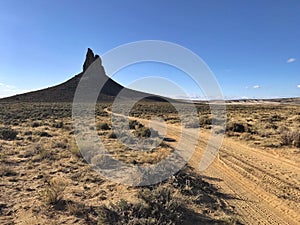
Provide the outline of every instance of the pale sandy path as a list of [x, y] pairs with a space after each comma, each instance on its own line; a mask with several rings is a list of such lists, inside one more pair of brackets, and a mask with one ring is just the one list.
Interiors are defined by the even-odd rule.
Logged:
[[[300, 224], [300, 167], [292, 161], [284, 159], [263, 150], [255, 149], [230, 139], [225, 139], [219, 153], [218, 157], [210, 167], [200, 174], [218, 179], [210, 181], [220, 188], [224, 193], [229, 194], [234, 197], [227, 202], [233, 206], [239, 215], [239, 219], [246, 224]], [[201, 130], [200, 135], [199, 144], [195, 153], [189, 163], [198, 170], [198, 166], [203, 153], [206, 148], [209, 132]], [[174, 125], [168, 125], [168, 136], [177, 140], [181, 139], [180, 138], [181, 127]], [[198, 134], [192, 129], [184, 129], [185, 134], [191, 138]], [[147, 124], [148, 120], [133, 117], [130, 119], [135, 119]], [[163, 127], [163, 123], [156, 122], [155, 127]], [[186, 148], [190, 148], [189, 141], [185, 141]]]

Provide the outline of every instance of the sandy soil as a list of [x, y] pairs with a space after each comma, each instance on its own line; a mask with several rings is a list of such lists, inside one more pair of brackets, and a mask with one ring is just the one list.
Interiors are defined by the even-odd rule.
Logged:
[[[101, 205], [118, 200], [122, 198], [132, 201], [137, 189], [116, 184], [110, 181], [100, 178], [98, 174], [71, 152], [68, 147], [69, 143], [65, 143], [62, 137], [68, 137], [71, 129], [67, 129], [71, 123], [63, 129], [59, 129], [44, 125], [35, 129], [45, 129], [54, 136], [50, 139], [46, 137], [38, 142], [47, 144], [46, 159], [42, 160], [37, 159], [35, 153], [37, 147], [35, 141], [24, 140], [1, 143], [1, 151], [6, 154], [1, 155], [1, 160], [5, 163], [7, 168], [14, 169], [8, 173], [14, 172], [18, 175], [9, 175], [0, 177], [0, 210], [5, 216], [0, 217], [0, 224], [87, 224], [86, 221], [93, 221], [89, 224], [95, 224], [95, 220], [92, 216]], [[215, 161], [206, 171], [200, 172], [198, 168], [210, 135], [209, 130], [201, 129], [199, 133], [194, 128], [182, 128], [177, 125], [168, 124], [167, 137], [177, 141], [167, 143], [173, 147], [177, 145], [181, 138], [182, 130], [185, 134], [179, 149], [183, 155], [187, 153], [187, 149], [193, 149], [192, 139], [199, 136], [199, 142], [189, 164], [201, 178], [214, 186], [218, 187], [222, 195], [226, 195], [226, 199], [222, 200], [221, 205], [225, 204], [238, 213], [238, 220], [245, 224], [300, 224], [300, 210], [298, 206], [300, 202], [300, 183], [299, 152], [292, 149], [281, 148], [271, 150], [252, 147], [245, 142], [231, 137], [226, 137]], [[79, 207], [79, 211], [90, 216], [89, 218], [75, 216], [68, 211], [78, 211], [73, 209], [61, 210], [43, 204], [43, 193], [51, 177], [61, 177], [67, 184], [64, 197], [66, 203]], [[204, 216], [208, 213], [209, 207], [203, 214], [203, 201], [198, 204], [192, 204], [188, 207], [199, 215]], [[164, 123], [158, 121], [153, 124], [156, 130], [164, 130]], [[147, 126], [150, 120], [132, 117]], [[196, 224], [206, 219], [198, 217], [190, 224]], [[209, 186], [206, 191], [210, 194], [216, 191]], [[220, 224], [210, 220], [211, 223], [204, 222], [206, 224]], [[195, 184], [201, 183], [196, 178]], [[219, 209], [220, 218], [226, 214], [221, 214]], [[289, 154], [283, 154], [288, 149]], [[211, 201], [210, 195], [205, 195]], [[217, 218], [218, 214], [212, 217]]]
[[[209, 177], [214, 177], [210, 181], [220, 188], [223, 192], [232, 196], [228, 202], [239, 214], [239, 219], [246, 224], [300, 224], [300, 211], [299, 207], [300, 199], [300, 169], [295, 160], [283, 158], [273, 152], [266, 152], [265, 150], [252, 148], [236, 140], [225, 138], [217, 158], [211, 166], [203, 172], [199, 172], [200, 174]], [[201, 130], [198, 147], [190, 162], [191, 165], [197, 169], [208, 140], [210, 132]], [[181, 128], [173, 125], [168, 125], [168, 136], [180, 141]], [[185, 134], [192, 136], [199, 135], [192, 129], [184, 129]], [[184, 145], [189, 148], [189, 141], [187, 140]], [[143, 119], [135, 118], [145, 123], [147, 121]], [[160, 127], [157, 122], [156, 126]]]

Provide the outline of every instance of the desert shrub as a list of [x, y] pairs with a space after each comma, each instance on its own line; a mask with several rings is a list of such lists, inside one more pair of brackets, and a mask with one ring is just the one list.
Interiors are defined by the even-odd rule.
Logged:
[[32, 125], [33, 128], [41, 126], [41, 123], [39, 122], [33, 122]]
[[185, 127], [188, 128], [199, 128], [200, 126], [200, 124], [198, 120], [192, 120], [194, 121], [189, 121], [185, 123]]
[[129, 123], [129, 128], [131, 129], [135, 129], [135, 125], [136, 126], [138, 122], [135, 120], [130, 120]]
[[61, 201], [63, 197], [63, 193], [66, 187], [66, 185], [64, 181], [60, 178], [52, 178], [49, 183], [49, 187], [45, 189], [43, 193], [42, 193], [46, 204], [52, 204], [52, 205], [56, 204], [60, 201]]
[[65, 149], [67, 148], [67, 143], [65, 139], [64, 141], [60, 141], [53, 143], [52, 147], [54, 148], [58, 148]]
[[1, 166], [0, 169], [0, 177], [5, 176], [16, 176], [17, 174], [17, 172], [13, 170], [13, 169], [8, 166]]
[[273, 133], [268, 130], [262, 130], [257, 133], [262, 137], [269, 138], [270, 138], [272, 134]]
[[129, 128], [132, 129], [138, 129], [143, 127], [145, 126], [136, 120], [130, 120], [129, 123]]
[[266, 129], [270, 129], [277, 130], [278, 128], [278, 126], [277, 125], [272, 123], [269, 123], [264, 126], [265, 128]]
[[118, 134], [120, 138], [120, 141], [125, 144], [130, 145], [135, 144], [136, 142], [136, 140], [131, 136], [125, 134], [119, 133], [121, 134]]
[[274, 114], [276, 115], [273, 115], [269, 118], [268, 119], [270, 122], [274, 122], [284, 120], [285, 118], [280, 115]]
[[242, 140], [251, 141], [249, 140], [254, 140], [254, 137], [249, 133], [244, 133], [243, 134], [242, 133], [240, 137]]
[[85, 213], [86, 210], [84, 205], [79, 203], [69, 202], [67, 202], [66, 207], [67, 211], [69, 212], [73, 215], [77, 216], [78, 217], [82, 217]]
[[157, 220], [157, 224], [178, 224], [182, 222], [183, 214], [180, 202], [174, 197], [174, 193], [172, 193], [171, 189], [167, 189], [162, 187], [156, 189], [151, 191], [151, 190], [146, 189], [140, 192], [139, 193], [138, 197], [142, 199], [148, 207], [147, 208], [147, 212], [150, 214], [147, 216], [152, 216]]
[[98, 213], [98, 225], [112, 225], [133, 224], [137, 224], [139, 223], [134, 223], [134, 220], [138, 220], [139, 219], [134, 217], [140, 217], [142, 206], [141, 204], [132, 204], [122, 199], [115, 204], [110, 202], [109, 206], [102, 205], [99, 210]]
[[115, 204], [111, 203], [109, 206], [102, 206], [99, 211], [98, 220], [98, 224], [115, 225], [121, 225], [125, 224], [132, 225], [154, 225], [158, 224], [165, 225], [173, 225], [182, 224], [183, 216], [183, 210], [178, 200], [174, 197], [174, 193], [169, 189], [166, 189], [161, 187], [151, 191], [147, 189], [139, 192], [138, 196], [141, 200], [141, 202], [133, 204], [128, 202], [125, 200], [121, 200]]
[[24, 135], [28, 136], [33, 134], [32, 131], [26, 131], [25, 130]]
[[140, 128], [135, 131], [135, 135], [138, 137], [150, 137], [150, 136], [154, 137], [158, 137], [159, 135], [157, 131], [151, 128], [142, 127]]
[[[207, 115], [201, 115], [200, 114], [199, 119], [194, 119], [186, 122], [185, 125], [186, 128], [200, 128], [198, 127], [210, 128], [212, 124], [212, 119]], [[216, 122], [216, 120], [213, 121]]]
[[290, 130], [288, 127], [284, 126], [280, 126], [280, 127], [277, 131], [281, 134], [287, 132], [291, 131]]
[[39, 160], [48, 159], [53, 159], [53, 155], [51, 151], [46, 151], [48, 150], [44, 149], [43, 150], [39, 152], [38, 158]]
[[106, 123], [101, 123], [97, 125], [97, 129], [100, 130], [109, 130], [110, 128], [108, 124]]
[[61, 121], [59, 122], [54, 123], [51, 125], [55, 128], [63, 128], [64, 124], [63, 121]]
[[293, 146], [298, 147], [299, 149], [300, 145], [300, 135], [299, 131], [284, 131], [281, 135], [281, 141], [282, 145]]
[[79, 158], [82, 156], [80, 150], [75, 141], [72, 141], [70, 145], [69, 144], [68, 148], [73, 155]]
[[4, 127], [0, 128], [0, 139], [7, 140], [12, 140], [16, 139], [18, 132], [8, 127]]
[[291, 145], [293, 140], [293, 137], [291, 131], [286, 131], [282, 133], [281, 136], [281, 141], [282, 145]]
[[300, 113], [299, 115], [295, 115], [293, 119], [295, 121], [300, 123]]
[[221, 219], [222, 224], [227, 225], [235, 225], [240, 224], [240, 223], [236, 217], [228, 217]]
[[292, 141], [293, 146], [298, 147], [296, 148], [300, 148], [300, 134], [298, 131], [298, 133], [294, 138], [293, 143]]
[[232, 123], [228, 123], [226, 129], [228, 131], [236, 132], [241, 133], [245, 132], [246, 130], [245, 125], [241, 124], [243, 123], [230, 122]]
[[52, 135], [47, 132], [43, 131], [41, 131], [37, 133], [40, 137], [52, 137]]
[[54, 159], [53, 153], [49, 150], [45, 149], [44, 146], [43, 146], [39, 144], [38, 143], [35, 147], [34, 151], [35, 155], [32, 160], [34, 161], [32, 162], [37, 162], [41, 161], [45, 159], [49, 159], [50, 160]]
[[110, 134], [109, 132], [108, 138], [114, 139], [118, 137], [117, 136], [115, 132], [111, 132]]
[[201, 125], [211, 125], [212, 123], [212, 119], [207, 116], [201, 116], [199, 119], [200, 126]]

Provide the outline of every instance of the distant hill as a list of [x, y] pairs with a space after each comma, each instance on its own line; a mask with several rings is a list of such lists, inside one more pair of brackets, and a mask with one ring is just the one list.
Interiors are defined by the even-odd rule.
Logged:
[[265, 99], [244, 99], [230, 100], [226, 100], [226, 103], [229, 104], [285, 104], [300, 105], [300, 97], [296, 97], [294, 98], [283, 98]]
[[[87, 69], [99, 56], [94, 54], [92, 50], [88, 48], [85, 61], [83, 65], [83, 71], [76, 75], [74, 77], [63, 83], [55, 86], [44, 89], [26, 93], [17, 95], [10, 97], [0, 99], [1, 102], [73, 102], [75, 92], [80, 80]], [[99, 76], [105, 76], [105, 79], [108, 79], [101, 91], [98, 98], [98, 101], [104, 101], [108, 102], [113, 101], [120, 91], [123, 90], [127, 98], [145, 98], [146, 100], [161, 101], [166, 101], [159, 96], [152, 95], [151, 97], [146, 97], [150, 95], [149, 94], [128, 89], [119, 84], [107, 76], [103, 67], [103, 71], [99, 72]]]

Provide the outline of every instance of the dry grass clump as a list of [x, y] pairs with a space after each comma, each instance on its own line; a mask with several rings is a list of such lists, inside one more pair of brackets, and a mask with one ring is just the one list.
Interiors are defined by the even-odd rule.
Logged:
[[236, 217], [226, 217], [228, 218], [224, 218], [220, 221], [222, 221], [222, 224], [227, 225], [238, 225], [236, 224], [240, 225], [241, 224]]
[[300, 148], [300, 132], [298, 131], [293, 131], [288, 130], [284, 131], [281, 135], [281, 141], [282, 145], [292, 146]]
[[66, 139], [64, 140], [58, 141], [53, 143], [52, 146], [54, 148], [66, 149], [68, 145], [68, 143]]
[[3, 165], [3, 167], [1, 164], [0, 169], [0, 177], [6, 176], [10, 177], [11, 176], [16, 176], [18, 173], [10, 167], [8, 166]]
[[49, 187], [44, 190], [43, 195], [45, 203], [48, 204], [54, 205], [60, 202], [63, 198], [63, 193], [66, 187], [66, 185], [62, 178], [52, 178], [49, 183]]
[[73, 155], [78, 158], [81, 158], [82, 156], [82, 155], [78, 146], [77, 145], [76, 141], [74, 140], [73, 139], [68, 147], [68, 149], [72, 154]]
[[46, 149], [46, 147], [44, 145], [40, 144], [36, 144], [34, 148], [34, 151], [35, 155], [32, 160], [34, 162], [39, 162], [43, 160], [47, 160], [46, 159], [50, 160], [54, 159], [54, 156], [51, 150], [52, 149]]
[[77, 216], [75, 217], [80, 217], [84, 216], [86, 212], [85, 205], [78, 203], [71, 202], [67, 202], [66, 205], [66, 207], [67, 211], [71, 213], [71, 214]]

